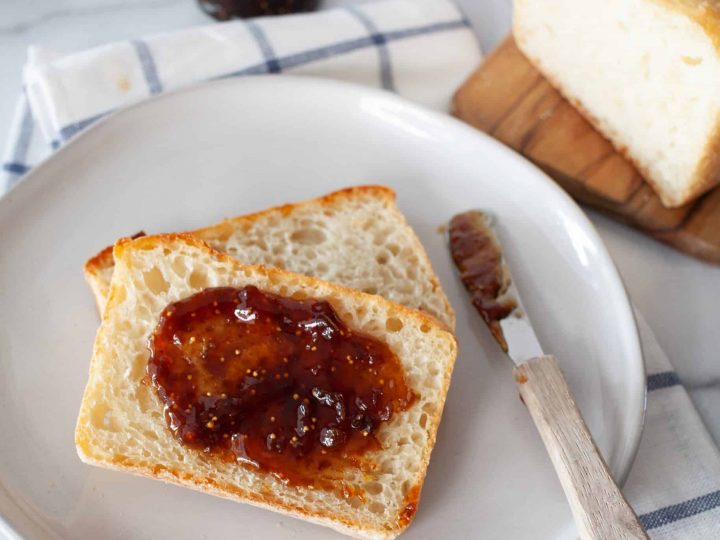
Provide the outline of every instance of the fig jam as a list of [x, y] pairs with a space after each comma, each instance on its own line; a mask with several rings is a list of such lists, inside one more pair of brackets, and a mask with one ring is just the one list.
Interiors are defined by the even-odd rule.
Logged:
[[515, 298], [503, 297], [509, 283], [509, 279], [502, 261], [502, 251], [484, 215], [476, 211], [470, 211], [456, 215], [451, 219], [449, 227], [450, 250], [453, 259], [460, 273], [460, 278], [470, 294], [472, 303], [489, 327], [492, 333], [506, 353], [508, 349], [499, 321], [510, 315], [517, 306]]
[[372, 337], [355, 332], [343, 323], [327, 301], [279, 297], [249, 286], [242, 288], [210, 288], [166, 307], [149, 341], [151, 353], [147, 368], [148, 376], [164, 406], [165, 420], [174, 437], [182, 444], [250, 467], [269, 471], [290, 484], [323, 486], [323, 481], [339, 478], [346, 467], [359, 467], [364, 453], [381, 447], [376, 435], [381, 425], [412, 405], [416, 397], [405, 381], [401, 363], [386, 344]]

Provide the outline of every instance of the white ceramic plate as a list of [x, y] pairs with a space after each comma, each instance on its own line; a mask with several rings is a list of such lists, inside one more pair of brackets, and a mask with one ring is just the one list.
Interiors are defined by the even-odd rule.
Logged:
[[28, 538], [117, 539], [278, 538], [336, 538], [331, 531], [265, 511], [150, 480], [82, 465], [76, 455], [72, 436], [98, 319], [80, 271], [84, 260], [97, 249], [141, 229], [151, 232], [185, 230], [216, 222], [221, 218], [315, 196], [352, 184], [385, 183], [397, 190], [399, 205], [425, 245], [458, 316], [460, 352], [418, 514], [405, 539], [450, 538], [542, 539], [573, 538], [574, 529], [567, 505], [537, 433], [517, 395], [509, 363], [499, 353], [456, 278], [438, 226], [460, 211], [479, 206], [499, 216], [501, 235], [518, 284], [545, 348], [557, 355], [594, 436], [616, 477], [625, 476], [640, 438], [644, 401], [644, 371], [633, 317], [618, 275], [594, 229], [577, 206], [538, 170], [501, 145], [449, 117], [418, 108], [391, 95], [344, 84], [284, 77], [221, 81], [161, 97], [123, 111], [86, 132], [39, 167], [0, 202], [0, 511], [6, 518], [5, 532]]

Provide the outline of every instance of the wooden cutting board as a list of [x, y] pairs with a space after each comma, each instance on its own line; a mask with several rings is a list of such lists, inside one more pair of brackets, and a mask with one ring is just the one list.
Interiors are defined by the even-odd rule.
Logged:
[[720, 265], [720, 187], [693, 202], [673, 209], [663, 207], [659, 199], [633, 166], [616, 151], [540, 74], [519, 51], [512, 37], [508, 37], [481, 65], [457, 92], [454, 98], [454, 115], [497, 138], [541, 167], [578, 201], [603, 211], [690, 255]]

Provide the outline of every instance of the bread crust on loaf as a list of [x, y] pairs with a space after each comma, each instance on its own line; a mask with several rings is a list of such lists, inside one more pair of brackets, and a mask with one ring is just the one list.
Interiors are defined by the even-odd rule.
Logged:
[[698, 24], [713, 42], [716, 48], [720, 51], [720, 5], [717, 1], [707, 0], [650, 0], [657, 4], [665, 7], [674, 12], [680, 12], [690, 19]]
[[[360, 538], [375, 539], [393, 539], [408, 526], [412, 518], [401, 510], [394, 523], [385, 523], [383, 527], [373, 527], [362, 521], [346, 519], [309, 509], [299, 504], [291, 504], [277, 496], [276, 490], [288, 489], [270, 473], [257, 473], [273, 480], [275, 489], [266, 489], [258, 492], [197, 475], [196, 471], [182, 471], [156, 462], [135, 460], [113, 453], [109, 459], [93, 449], [94, 428], [90, 420], [92, 412], [91, 387], [94, 373], [99, 370], [104, 344], [110, 337], [113, 311], [126, 299], [122, 273], [116, 272], [113, 277], [107, 305], [95, 343], [89, 381], [84, 395], [76, 428], [75, 439], [78, 455], [86, 463], [145, 476], [241, 502], [245, 502], [330, 527], [342, 533]], [[356, 302], [362, 305], [377, 304], [405, 321], [426, 325], [429, 332], [439, 335], [452, 351], [442, 374], [441, 398], [433, 414], [428, 416], [427, 430], [428, 438], [421, 455], [421, 465], [408, 494], [418, 494], [413, 504], [418, 500], [437, 433], [457, 351], [456, 339], [444, 325], [428, 314], [389, 302], [383, 298], [312, 278], [269, 267], [244, 265], [225, 253], [218, 251], [191, 235], [179, 233], [141, 237], [135, 240], [127, 238], [119, 240], [114, 247], [114, 258], [120, 266], [126, 263], [124, 257], [134, 249], [144, 250], [162, 247], [170, 251], [190, 247], [210, 256], [217, 261], [230, 265], [238, 275], [267, 277], [269, 283], [300, 283], [303, 289], [318, 290], [318, 296], [331, 302], [346, 305]], [[185, 452], [195, 452], [186, 448]]]
[[711, 189], [720, 183], [720, 113], [716, 117], [714, 130], [703, 151], [703, 156], [699, 164], [695, 177], [695, 181], [681, 197], [668, 203], [663, 200], [663, 204], [670, 207], [676, 207], [694, 199]]

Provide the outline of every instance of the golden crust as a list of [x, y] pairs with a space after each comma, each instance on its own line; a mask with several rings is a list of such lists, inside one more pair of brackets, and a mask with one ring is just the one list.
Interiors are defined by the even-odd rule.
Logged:
[[[715, 128], [703, 151], [702, 157], [693, 177], [693, 182], [679, 198], [664, 197], [652, 183], [654, 189], [659, 194], [664, 205], [671, 208], [680, 206], [698, 197], [716, 185], [720, 184], [720, 115], [716, 115]], [[658, 4], [664, 6], [675, 12], [680, 12], [699, 25], [713, 43], [720, 54], [720, 1], [716, 0], [652, 0]]]
[[323, 206], [328, 206], [334, 204], [340, 200], [354, 197], [362, 195], [373, 195], [378, 198], [384, 199], [388, 205], [395, 201], [396, 197], [395, 191], [388, 187], [379, 185], [364, 185], [349, 187], [315, 198], [293, 203], [289, 203], [249, 214], [226, 219], [215, 225], [194, 230], [188, 232], [195, 234], [211, 231], [219, 230], [227, 226], [236, 226], [243, 223], [251, 223], [262, 217], [278, 213], [282, 215], [287, 215], [291, 213], [295, 210], [306, 206], [310, 204], [317, 204]]
[[[345, 188], [320, 197], [299, 202], [286, 204], [250, 214], [228, 218], [215, 225], [193, 230], [186, 233], [208, 238], [227, 238], [235, 231], [245, 226], [249, 226], [260, 218], [275, 214], [286, 216], [297, 210], [312, 205], [323, 207], [331, 206], [346, 199], [351, 199], [365, 195], [369, 195], [385, 201], [386, 206], [393, 206], [396, 198], [396, 192], [389, 187], [378, 185], [363, 185]], [[112, 256], [113, 247], [109, 245], [87, 261], [84, 266], [85, 277], [94, 295], [99, 313], [102, 314], [103, 308], [107, 300], [108, 289], [100, 283], [100, 274], [114, 265], [114, 260]], [[413, 249], [421, 258], [426, 266], [433, 268], [424, 248], [415, 236]], [[446, 314], [452, 331], [455, 321], [455, 312], [447, 299], [443, 294], [443, 309]], [[433, 270], [431, 280], [432, 291], [442, 290], [439, 280]]]
[[720, 183], [720, 114], [717, 114], [715, 122], [715, 128], [703, 151], [703, 156], [699, 164], [694, 178], [694, 182], [689, 188], [686, 195], [680, 201], [667, 206], [679, 206], [703, 194]]
[[703, 151], [703, 156], [694, 173], [691, 183], [679, 197], [665, 191], [652, 177], [649, 170], [635, 159], [624, 145], [619, 144], [611, 137], [606, 134], [600, 121], [586, 108], [582, 102], [567, 91], [564, 85], [543, 68], [542, 63], [536, 56], [528, 54], [523, 47], [521, 34], [513, 27], [513, 36], [519, 48], [523, 54], [549, 83], [594, 127], [596, 131], [605, 137], [619, 154], [633, 165], [658, 196], [664, 207], [671, 208], [676, 208], [700, 196], [720, 182], [720, 115], [716, 117], [715, 128]]
[[86, 275], [95, 275], [104, 269], [113, 264], [113, 246], [108, 246], [86, 261], [83, 267], [83, 269]]
[[[102, 315], [109, 291], [109, 284], [107, 280], [103, 278], [102, 273], [110, 270], [114, 266], [113, 251], [113, 246], [108, 246], [86, 261], [83, 267], [83, 272], [85, 279], [93, 294], [99, 314]], [[142, 230], [131, 237], [132, 239], [146, 235]]]
[[[228, 483], [220, 483], [208, 478], [167, 468], [157, 463], [133, 461], [123, 456], [114, 456], [109, 460], [93, 454], [90, 429], [82, 422], [82, 412], [78, 419], [75, 432], [75, 443], [79, 457], [86, 463], [140, 475], [237, 501], [251, 504], [332, 528], [342, 533], [361, 538], [376, 539], [393, 539], [406, 529], [414, 519], [414, 513], [409, 514], [402, 508], [394, 525], [386, 528], [369, 528], [366, 522], [345, 520], [323, 512], [313, 512], [299, 505], [292, 505], [281, 499], [271, 490], [253, 492]], [[134, 238], [121, 238], [113, 248], [114, 260], [122, 260], [129, 249], [150, 249], [164, 245], [169, 246], [178, 242], [196, 247], [222, 262], [228, 263], [239, 269], [249, 269], [273, 280], [287, 279], [298, 275], [275, 268], [243, 264], [225, 253], [217, 250], [194, 236], [184, 233], [171, 233]], [[445, 335], [452, 347], [451, 358], [443, 375], [442, 400], [434, 414], [429, 418], [428, 441], [423, 451], [420, 468], [415, 483], [408, 492], [414, 494], [414, 503], [419, 500], [432, 450], [434, 446], [457, 352], [457, 342], [454, 334], [448, 331], [446, 326], [429, 314], [387, 301], [381, 300], [392, 305], [394, 309], [410, 319], [434, 327]], [[311, 277], [301, 276], [303, 281], [310, 286], [319, 285], [329, 289], [336, 297], [351, 297], [356, 301], [378, 301], [376, 296]], [[103, 320], [118, 303], [122, 286], [113, 279]], [[103, 342], [104, 324], [99, 329], [90, 369], [92, 373], [99, 343]], [[87, 406], [84, 395], [81, 410]]]
[[691, 19], [699, 25], [713, 42], [716, 48], [720, 51], [720, 1], [716, 0], [651, 0], [654, 2], [669, 9], [674, 12], [679, 12]]
[[[291, 505], [279, 500], [270, 490], [258, 493], [242, 489], [232, 484], [217, 482], [210, 478], [200, 478], [155, 464], [135, 462], [119, 458], [110, 462], [95, 459], [87, 455], [79, 454], [83, 461], [88, 464], [158, 480], [171, 484], [241, 503], [247, 504], [334, 529], [339, 532], [353, 537], [384, 540], [395, 538], [407, 528], [412, 521], [405, 522], [402, 528], [394, 529], [368, 529], [366, 524], [354, 522], [321, 512], [311, 512], [299, 505]], [[413, 491], [421, 488], [422, 482], [410, 489]]]
[[103, 270], [109, 268], [114, 264], [113, 255], [113, 246], [108, 246], [86, 261], [83, 267], [83, 273], [86, 281], [92, 292], [99, 313], [103, 314], [105, 299], [108, 293], [105, 283], [100, 276]]

